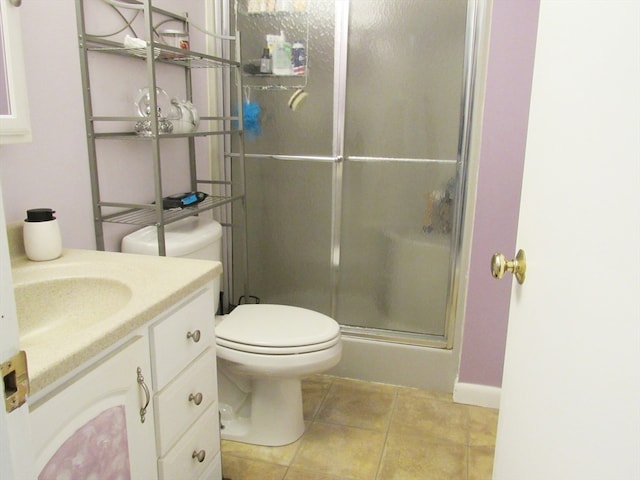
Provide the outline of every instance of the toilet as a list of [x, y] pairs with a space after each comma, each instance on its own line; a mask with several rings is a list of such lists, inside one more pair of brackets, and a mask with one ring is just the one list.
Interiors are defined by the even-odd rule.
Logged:
[[[339, 364], [342, 352], [340, 328], [337, 322], [326, 315], [299, 307], [267, 304], [244, 304], [236, 307], [230, 314], [216, 317], [212, 311], [212, 320], [215, 324], [219, 403], [222, 428], [221, 435], [224, 439], [265, 446], [282, 446], [296, 441], [304, 432], [301, 380], [305, 376], [323, 372]], [[222, 228], [219, 223], [200, 215], [186, 218], [165, 226], [165, 241], [167, 256], [172, 256], [220, 261]], [[122, 251], [126, 253], [158, 255], [157, 227], [149, 226], [125, 236], [122, 241]], [[215, 286], [219, 289], [219, 277]]]

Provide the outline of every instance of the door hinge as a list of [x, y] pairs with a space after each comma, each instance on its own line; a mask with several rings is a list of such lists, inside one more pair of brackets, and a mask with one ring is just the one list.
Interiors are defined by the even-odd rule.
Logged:
[[25, 403], [30, 390], [28, 373], [26, 351], [19, 351], [16, 355], [0, 364], [0, 369], [2, 373], [4, 391], [5, 407], [7, 412], [11, 412], [21, 406]]

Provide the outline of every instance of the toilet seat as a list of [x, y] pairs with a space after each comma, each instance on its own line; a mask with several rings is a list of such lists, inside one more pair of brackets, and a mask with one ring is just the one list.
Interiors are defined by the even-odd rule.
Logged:
[[314, 352], [330, 348], [340, 342], [340, 336], [338, 336], [329, 341], [311, 345], [288, 347], [268, 347], [252, 345], [241, 343], [228, 341], [224, 339], [218, 338], [216, 340], [216, 345], [241, 351], [248, 353], [252, 353], [270, 355], [294, 355]]
[[216, 327], [216, 343], [221, 346], [249, 353], [280, 355], [302, 354], [327, 349], [337, 344], [340, 340], [340, 329], [338, 324], [331, 318], [320, 313], [297, 307], [280, 305], [260, 304], [239, 305], [221, 322]]

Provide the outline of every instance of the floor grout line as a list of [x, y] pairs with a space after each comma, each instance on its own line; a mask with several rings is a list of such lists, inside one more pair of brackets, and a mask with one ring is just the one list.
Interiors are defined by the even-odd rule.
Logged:
[[[308, 423], [308, 427], [305, 425], [305, 430], [300, 440], [300, 442], [294, 454], [291, 458], [287, 466], [283, 478], [280, 480], [284, 480], [294, 464], [299, 453], [303, 446], [304, 442], [304, 435], [313, 424], [317, 422], [317, 418], [320, 413], [332, 387], [334, 383], [332, 378], [331, 382], [327, 382], [329, 386], [324, 393], [313, 414], [311, 418]], [[314, 382], [313, 377], [309, 379], [310, 382]], [[321, 384], [326, 382], [315, 381]]]
[[383, 461], [387, 449], [388, 443], [389, 433], [394, 416], [399, 393], [399, 388], [396, 388], [394, 392], [393, 402], [392, 402], [390, 415], [389, 416], [389, 420], [386, 427], [384, 440], [380, 457], [378, 460], [378, 464], [375, 477], [375, 480], [385, 480], [380, 478]]

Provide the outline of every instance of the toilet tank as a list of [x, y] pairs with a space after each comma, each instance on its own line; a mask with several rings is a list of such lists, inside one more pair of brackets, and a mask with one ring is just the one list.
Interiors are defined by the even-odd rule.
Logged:
[[[221, 248], [222, 226], [210, 217], [201, 214], [199, 217], [193, 216], [185, 218], [165, 226], [165, 244], [167, 256], [206, 260], [221, 261]], [[158, 255], [158, 247], [157, 226], [147, 226], [124, 237], [121, 243], [121, 252], [148, 255]], [[214, 298], [213, 314], [217, 312], [220, 304], [221, 280], [220, 275], [213, 280]]]
[[[166, 255], [172, 257], [178, 257], [208, 260], [221, 261], [221, 246], [222, 228], [219, 223], [204, 215], [185, 218], [165, 226], [165, 239]], [[150, 255], [158, 255], [157, 227], [149, 226], [131, 233], [123, 238], [121, 246], [122, 252]]]

